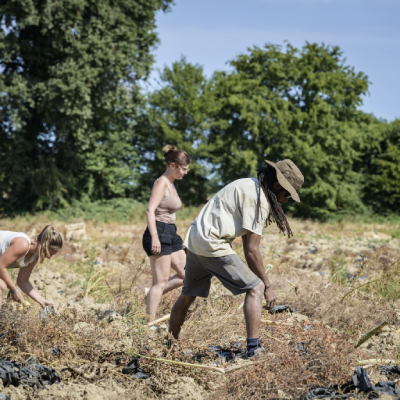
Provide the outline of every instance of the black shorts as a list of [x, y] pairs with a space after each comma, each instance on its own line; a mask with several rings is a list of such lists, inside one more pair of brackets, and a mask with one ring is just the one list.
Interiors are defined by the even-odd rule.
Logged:
[[143, 248], [146, 252], [148, 256], [157, 255], [168, 255], [183, 249], [183, 242], [181, 238], [177, 233], [177, 228], [175, 224], [167, 224], [162, 222], [156, 221], [156, 226], [158, 234], [159, 239], [161, 244], [161, 250], [160, 254], [154, 254], [152, 251], [152, 237], [147, 226], [143, 236]]

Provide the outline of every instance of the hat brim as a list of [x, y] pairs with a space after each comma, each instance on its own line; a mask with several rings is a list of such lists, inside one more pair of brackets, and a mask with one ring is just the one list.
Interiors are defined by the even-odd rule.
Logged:
[[284, 176], [280, 170], [276, 165], [276, 164], [270, 161], [266, 160], [265, 161], [266, 163], [271, 166], [276, 170], [277, 178], [277, 179], [281, 186], [289, 192], [294, 201], [299, 202], [301, 201], [299, 196], [296, 190], [295, 189]]

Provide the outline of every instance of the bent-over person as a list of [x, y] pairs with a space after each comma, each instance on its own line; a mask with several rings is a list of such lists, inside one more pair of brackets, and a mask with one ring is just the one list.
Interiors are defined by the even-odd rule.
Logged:
[[[52, 301], [44, 299], [35, 289], [30, 282], [30, 276], [35, 266], [38, 262], [43, 263], [44, 259], [49, 259], [54, 255], [61, 251], [63, 244], [62, 235], [51, 226], [47, 225], [40, 234], [34, 237], [30, 237], [22, 232], [0, 231], [0, 307], [1, 307], [4, 292], [8, 289], [10, 297], [15, 301], [20, 303], [24, 300], [19, 288], [30, 297], [44, 308], [49, 305], [54, 305]], [[7, 269], [19, 269], [16, 285], [12, 280]]]
[[[263, 296], [269, 309], [275, 306], [276, 296], [265, 271], [259, 247], [264, 226], [275, 222], [281, 233], [291, 236], [292, 232], [281, 205], [291, 197], [296, 201], [300, 201], [298, 191], [303, 184], [304, 178], [300, 171], [291, 160], [287, 159], [275, 163], [266, 160], [267, 165], [258, 170], [257, 178], [248, 178], [236, 180], [223, 188], [206, 204], [190, 226], [184, 241], [187, 256], [183, 289], [171, 312], [169, 331], [177, 340], [189, 308], [197, 296], [208, 298], [212, 275], [216, 277], [234, 295], [245, 293], [244, 311], [247, 333], [247, 356], [252, 357], [257, 348], [261, 346], [259, 335]], [[231, 242], [238, 237], [242, 237], [245, 257], [247, 264], [232, 249]]]

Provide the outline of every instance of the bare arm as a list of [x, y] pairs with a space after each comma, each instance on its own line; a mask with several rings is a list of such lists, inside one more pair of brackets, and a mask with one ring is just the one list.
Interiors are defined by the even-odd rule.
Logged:
[[261, 236], [247, 230], [246, 235], [242, 236], [245, 257], [248, 265], [251, 270], [261, 279], [265, 286], [264, 296], [266, 300], [267, 304], [267, 308], [271, 308], [275, 306], [276, 297], [265, 271], [261, 254], [259, 250], [259, 246], [261, 241]]
[[251, 270], [262, 280], [266, 287], [270, 287], [271, 285], [267, 276], [264, 269], [263, 262], [261, 254], [259, 250], [259, 246], [261, 241], [261, 236], [258, 235], [250, 231], [247, 231], [247, 234], [242, 237], [244, 250], [244, 254], [248, 265]]
[[29, 296], [43, 307], [49, 305], [53, 305], [53, 302], [47, 300], [42, 297], [35, 289], [29, 280], [34, 267], [37, 263], [37, 257], [36, 260], [24, 267], [20, 269], [17, 280], [17, 283], [23, 292]]
[[[6, 268], [11, 265], [21, 257], [25, 256], [25, 255], [29, 250], [29, 242], [25, 238], [19, 237], [12, 240], [10, 246], [0, 257], [0, 278], [6, 283], [7, 287], [11, 292], [17, 290], [16, 286], [13, 282]], [[17, 293], [11, 295], [14, 301], [22, 302], [23, 298], [21, 293], [17, 292]]]
[[157, 254], [161, 251], [161, 244], [158, 237], [157, 232], [155, 216], [155, 211], [163, 197], [167, 186], [166, 181], [165, 183], [162, 179], [158, 179], [155, 183], [153, 187], [151, 195], [147, 208], [146, 213], [147, 225], [152, 236], [152, 251]]

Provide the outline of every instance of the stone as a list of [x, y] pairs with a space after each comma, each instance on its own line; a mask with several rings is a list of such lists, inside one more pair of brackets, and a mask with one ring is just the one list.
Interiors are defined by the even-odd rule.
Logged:
[[363, 233], [363, 237], [373, 239], [378, 239], [379, 237], [375, 232], [369, 231], [370, 232], [365, 232]]
[[347, 267], [347, 271], [349, 274], [356, 275], [358, 273], [359, 269], [354, 265], [348, 265]]
[[65, 227], [65, 238], [68, 242], [72, 240], [75, 241], [86, 240], [87, 238], [86, 230], [86, 226], [84, 222], [79, 223], [71, 224], [66, 224]]
[[288, 395], [283, 391], [279, 389], [278, 392], [278, 398], [284, 400], [293, 400], [293, 396], [289, 395]]
[[386, 240], [390, 240], [392, 239], [391, 235], [386, 234], [382, 233], [378, 232], [380, 233], [377, 233], [377, 236], [381, 239]]
[[54, 273], [53, 279], [57, 280], [61, 279], [61, 276], [60, 271], [59, 273], [58, 271]]
[[376, 232], [378, 233], [374, 232], [370, 231], [371, 232], [365, 232], [363, 233], [363, 237], [371, 239], [392, 240], [390, 239], [392, 239], [391, 235], [385, 234], [386, 233]]
[[119, 321], [123, 319], [123, 317], [116, 312], [115, 311], [111, 311], [107, 319], [108, 323], [111, 323], [115, 321]]

